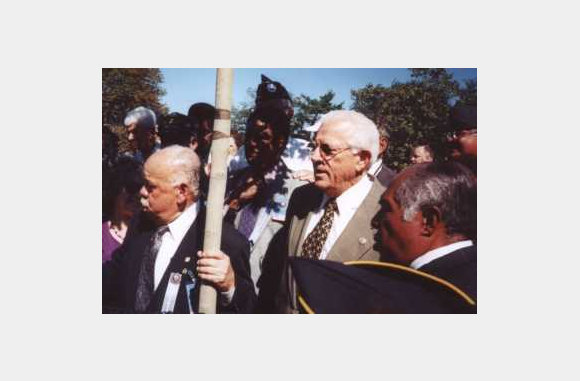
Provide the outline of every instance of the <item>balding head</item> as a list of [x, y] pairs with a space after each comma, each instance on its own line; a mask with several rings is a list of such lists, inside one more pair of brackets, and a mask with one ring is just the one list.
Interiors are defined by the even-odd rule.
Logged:
[[175, 145], [163, 149], [151, 155], [144, 165], [145, 184], [141, 191], [141, 201], [144, 211], [153, 214], [161, 224], [167, 224], [176, 218], [189, 206], [194, 203], [197, 197], [199, 187], [200, 159], [191, 149]]

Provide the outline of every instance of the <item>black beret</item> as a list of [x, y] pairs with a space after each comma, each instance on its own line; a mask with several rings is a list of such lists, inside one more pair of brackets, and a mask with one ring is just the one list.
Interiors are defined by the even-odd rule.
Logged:
[[256, 106], [267, 101], [279, 99], [286, 99], [291, 101], [290, 96], [287, 91], [281, 83], [273, 81], [264, 75], [262, 73], [261, 78], [261, 84], [258, 86], [256, 100]]

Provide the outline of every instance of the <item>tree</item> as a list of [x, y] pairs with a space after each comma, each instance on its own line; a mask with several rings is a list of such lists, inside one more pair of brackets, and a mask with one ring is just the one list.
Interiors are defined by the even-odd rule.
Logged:
[[246, 123], [253, 109], [255, 103], [256, 93], [256, 89], [251, 87], [246, 89], [247, 96], [250, 98], [250, 102], [241, 102], [239, 106], [233, 106], [232, 109], [231, 129], [237, 133], [244, 135], [246, 127]]
[[458, 96], [459, 85], [452, 75], [444, 69], [411, 69], [411, 80], [406, 83], [395, 82], [389, 87], [370, 84], [363, 88], [351, 92], [353, 100], [353, 109], [364, 114], [374, 121], [378, 126], [386, 126], [391, 136], [391, 142], [386, 160], [387, 165], [399, 170], [410, 164], [410, 149], [414, 146], [420, 144], [429, 144], [435, 151], [437, 156], [441, 158], [444, 152], [445, 144], [442, 139], [445, 135], [449, 117], [450, 101]]
[[122, 123], [127, 112], [138, 106], [144, 106], [153, 110], [158, 116], [167, 113], [167, 107], [161, 103], [161, 97], [165, 95], [165, 91], [161, 86], [163, 79], [160, 69], [154, 68], [102, 68], [102, 124], [117, 125]]
[[300, 130], [304, 126], [313, 124], [323, 115], [333, 110], [342, 110], [344, 102], [337, 104], [332, 103], [335, 93], [331, 90], [317, 98], [312, 98], [306, 95], [302, 94], [298, 97], [295, 97], [293, 101], [295, 109], [295, 113], [293, 125], [294, 130]]
[[469, 79], [465, 81], [465, 86], [459, 89], [459, 99], [457, 103], [459, 105], [473, 106], [477, 106], [477, 81], [474, 79]]

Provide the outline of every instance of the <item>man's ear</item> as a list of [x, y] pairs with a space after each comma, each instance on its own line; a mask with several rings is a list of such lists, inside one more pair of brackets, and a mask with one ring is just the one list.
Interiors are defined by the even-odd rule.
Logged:
[[387, 137], [383, 136], [382, 135], [379, 139], [379, 151], [382, 155], [388, 149], [389, 141]]
[[422, 208], [422, 234], [426, 236], [432, 236], [435, 232], [440, 226], [441, 222], [441, 215], [442, 217], [441, 210], [436, 206], [429, 206]]
[[187, 198], [188, 188], [186, 184], [185, 183], [181, 183], [175, 187], [176, 191], [177, 201], [179, 203], [185, 203]]
[[371, 155], [369, 151], [361, 150], [359, 153], [360, 160], [358, 164], [357, 165], [357, 170], [359, 170], [362, 172], [366, 170], [369, 166], [370, 165]]

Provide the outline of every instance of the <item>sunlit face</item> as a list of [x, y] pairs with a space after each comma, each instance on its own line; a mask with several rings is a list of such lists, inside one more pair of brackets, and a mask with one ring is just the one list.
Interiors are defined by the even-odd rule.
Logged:
[[413, 164], [417, 164], [429, 162], [432, 162], [433, 160], [430, 153], [426, 150], [424, 146], [420, 146], [416, 147], [412, 150], [411, 161]]
[[314, 184], [326, 194], [330, 197], [337, 197], [357, 182], [364, 171], [365, 164], [361, 160], [360, 153], [355, 153], [350, 147], [348, 143], [348, 128], [342, 122], [331, 122], [322, 125], [317, 134], [314, 143], [315, 145], [311, 153], [311, 158], [314, 169]]
[[172, 185], [169, 179], [172, 170], [158, 157], [152, 157], [145, 163], [144, 170], [144, 176], [145, 182], [140, 192], [142, 209], [146, 212], [150, 213], [155, 216], [157, 220], [163, 224], [166, 224], [174, 220], [180, 212], [177, 200], [177, 187]]
[[380, 234], [381, 250], [384, 256], [402, 264], [409, 264], [422, 250], [421, 246], [422, 216], [420, 211], [409, 221], [403, 220], [403, 210], [394, 197], [396, 191], [405, 175], [400, 175], [389, 187], [383, 195], [381, 199], [381, 209], [374, 221], [373, 224], [379, 228]]

